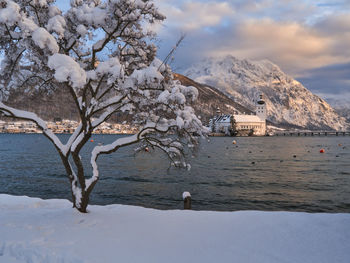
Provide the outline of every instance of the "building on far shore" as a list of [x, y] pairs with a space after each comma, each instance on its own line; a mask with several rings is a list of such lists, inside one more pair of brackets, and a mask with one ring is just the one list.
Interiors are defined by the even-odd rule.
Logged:
[[266, 109], [266, 104], [263, 99], [263, 95], [260, 95], [256, 103], [256, 110], [255, 115], [235, 114], [231, 115], [221, 114], [219, 107], [214, 118], [210, 119], [209, 123], [209, 127], [210, 131], [217, 134], [221, 134], [229, 136], [251, 136], [253, 135], [258, 136], [262, 136], [266, 135], [266, 118], [267, 114]]
[[[0, 133], [43, 133], [33, 122], [25, 121], [4, 121], [0, 120]], [[95, 134], [135, 134], [138, 130], [138, 126], [132, 126], [127, 124], [109, 123], [104, 123], [97, 128], [92, 132]], [[63, 120], [59, 118], [55, 118], [53, 122], [51, 121], [46, 122], [48, 128], [52, 130], [52, 132], [57, 134], [64, 133], [73, 133], [79, 124], [77, 121], [71, 120]]]

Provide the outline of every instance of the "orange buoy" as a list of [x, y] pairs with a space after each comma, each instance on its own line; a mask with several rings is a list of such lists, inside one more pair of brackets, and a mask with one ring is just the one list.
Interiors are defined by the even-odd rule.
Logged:
[[320, 153], [325, 153], [325, 151], [326, 150], [322, 149], [321, 148]]
[[237, 143], [235, 139], [234, 141], [233, 139], [232, 144], [236, 144]]
[[94, 142], [94, 140], [92, 139], [89, 141]]

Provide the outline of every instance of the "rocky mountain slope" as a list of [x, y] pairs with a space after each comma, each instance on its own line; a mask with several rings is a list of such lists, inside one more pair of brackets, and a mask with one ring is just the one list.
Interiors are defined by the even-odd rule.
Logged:
[[[254, 62], [243, 60], [239, 60], [233, 57], [227, 57], [223, 59], [207, 59], [187, 70], [186, 74], [195, 80], [179, 74], [173, 74], [183, 85], [196, 87], [199, 92], [199, 99], [192, 105], [205, 125], [214, 114], [219, 106], [222, 113], [233, 114], [236, 110], [240, 113], [251, 114], [256, 110], [254, 101], [260, 93], [264, 94], [268, 109], [268, 117], [269, 123], [285, 128], [300, 127], [314, 129], [330, 129], [341, 130], [348, 125], [345, 118], [341, 116], [323, 100], [304, 88], [301, 84], [285, 74], [275, 65], [268, 61]], [[52, 120], [58, 117], [65, 119], [78, 120], [78, 113], [75, 108], [74, 102], [66, 91], [59, 89], [48, 93], [44, 91], [37, 91], [31, 94], [22, 88], [12, 92], [7, 104], [17, 108], [33, 111], [46, 120]], [[112, 117], [112, 122], [130, 121], [130, 116], [120, 114]]]
[[[68, 119], [75, 120], [79, 120], [79, 115], [75, 107], [74, 101], [66, 90], [60, 89], [48, 92], [42, 91], [37, 91], [30, 93], [26, 92], [24, 88], [20, 88], [12, 91], [7, 103], [10, 106], [25, 110], [33, 111], [46, 120], [52, 120], [56, 118]], [[236, 111], [241, 113], [252, 114], [253, 111], [235, 102], [229, 97], [223, 93], [212, 87], [198, 83], [180, 74], [174, 73], [174, 77], [186, 86], [193, 86], [197, 88], [199, 92], [198, 100], [192, 105], [198, 116], [200, 116], [204, 124], [207, 124], [209, 120], [216, 113], [218, 106], [222, 112], [232, 114]], [[116, 122], [127, 121], [131, 119], [124, 115], [126, 114], [119, 114], [118, 116], [114, 116], [111, 121]]]
[[335, 108], [335, 109], [340, 116], [344, 117], [347, 121], [348, 122], [350, 123], [350, 108], [344, 107], [340, 107], [342, 108]]
[[184, 75], [200, 83], [214, 87], [234, 100], [247, 108], [254, 110], [254, 102], [260, 94], [264, 95], [268, 110], [268, 119], [275, 123], [283, 125], [291, 125], [311, 129], [329, 129], [342, 130], [348, 128], [349, 124], [347, 123], [345, 118], [340, 116], [328, 103], [319, 97], [313, 94], [300, 83], [284, 73], [278, 66], [267, 60], [255, 62], [247, 60], [240, 60], [232, 56], [228, 56], [223, 58], [208, 58], [194, 65], [185, 71]]
[[206, 122], [215, 115], [219, 107], [221, 112], [229, 114], [234, 114], [236, 110], [241, 113], [249, 114], [253, 114], [253, 111], [247, 108], [236, 102], [231, 98], [222, 92], [208, 85], [201, 84], [190, 79], [180, 74], [175, 73], [174, 77], [180, 81], [182, 85], [187, 86], [191, 86], [196, 87], [199, 93], [198, 99], [192, 106], [195, 110], [197, 114], [201, 117], [204, 122]]
[[338, 97], [337, 99], [333, 98], [327, 99], [327, 100], [332, 106], [338, 114], [346, 119], [349, 124], [350, 122], [350, 98], [346, 98], [350, 96], [347, 96], [345, 95], [344, 97], [340, 99]]

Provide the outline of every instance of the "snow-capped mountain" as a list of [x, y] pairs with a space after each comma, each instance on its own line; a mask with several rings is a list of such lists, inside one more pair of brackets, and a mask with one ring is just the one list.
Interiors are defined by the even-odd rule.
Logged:
[[326, 98], [327, 102], [329, 102], [338, 114], [346, 119], [349, 124], [350, 122], [350, 99], [349, 99], [345, 96], [342, 98]]
[[194, 65], [185, 71], [184, 75], [197, 81], [214, 87], [233, 98], [237, 102], [250, 109], [254, 110], [255, 101], [261, 93], [263, 94], [267, 104], [268, 114], [268, 119], [274, 123], [285, 124], [289, 124], [311, 129], [320, 129], [320, 128], [340, 130], [346, 129], [349, 125], [344, 117], [342, 117], [325, 101], [308, 90], [300, 83], [283, 72], [278, 66], [267, 60], [259, 61], [240, 60], [232, 56], [228, 56], [223, 58], [208, 58]]
[[253, 114], [253, 111], [245, 107], [234, 101], [230, 97], [216, 89], [207, 85], [204, 85], [194, 81], [180, 74], [174, 73], [174, 78], [180, 81], [182, 85], [187, 86], [192, 86], [197, 88], [198, 92], [198, 98], [192, 106], [197, 114], [201, 119], [204, 124], [208, 124], [209, 121], [217, 111], [218, 107], [219, 107], [221, 111], [227, 114], [233, 114], [237, 111], [248, 114]]
[[347, 121], [348, 122], [350, 123], [350, 108], [346, 107], [339, 107], [335, 108], [336, 112], [341, 116], [345, 118]]

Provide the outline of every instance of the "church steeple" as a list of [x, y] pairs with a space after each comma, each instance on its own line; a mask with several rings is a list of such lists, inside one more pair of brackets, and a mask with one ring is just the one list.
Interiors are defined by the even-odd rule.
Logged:
[[266, 104], [263, 98], [263, 97], [262, 93], [260, 96], [259, 94], [259, 98], [256, 103], [256, 115], [262, 120], [266, 120], [267, 115], [266, 108]]

